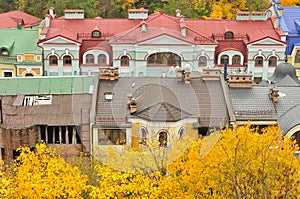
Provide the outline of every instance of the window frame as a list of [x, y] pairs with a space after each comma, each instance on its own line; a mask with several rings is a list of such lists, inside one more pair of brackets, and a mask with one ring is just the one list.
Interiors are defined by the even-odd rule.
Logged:
[[[52, 66], [58, 66], [58, 57], [55, 55], [50, 55], [48, 59], [49, 61], [49, 65]], [[57, 63], [53, 63], [53, 60], [55, 60], [51, 58], [55, 58], [56, 62]]]
[[295, 63], [298, 63], [296, 64], [300, 63], [300, 50], [297, 50], [295, 56]]
[[[108, 62], [107, 61], [106, 55], [102, 54], [99, 54], [98, 57], [98, 64], [100, 65], [104, 65]], [[100, 61], [101, 59], [101, 63]]]
[[[272, 66], [273, 67], [277, 66], [277, 62], [278, 60], [276, 56], [271, 56], [270, 58], [269, 56], [268, 62], [268, 66]], [[272, 60], [275, 61], [275, 64], [270, 64], [271, 61], [272, 63]]]
[[101, 36], [101, 32], [97, 30], [93, 30], [95, 31], [92, 31], [92, 38], [100, 38]]
[[148, 56], [147, 61], [147, 67], [154, 67], [158, 66], [163, 67], [177, 66], [181, 66], [181, 57], [175, 53], [171, 52], [160, 52], [158, 53], [154, 53]]
[[[264, 59], [262, 56], [257, 56], [254, 61], [255, 63], [255, 67], [263, 67], [263, 63]], [[261, 61], [261, 64], [258, 62]]]
[[232, 64], [239, 65], [241, 65], [241, 56], [239, 55], [235, 55], [233, 56], [232, 57]]
[[206, 56], [199, 56], [198, 61], [198, 67], [203, 67], [207, 66], [207, 62], [208, 60]]
[[225, 60], [227, 60], [227, 64], [229, 64], [229, 56], [226, 54], [225, 54], [221, 56], [220, 60], [220, 64], [225, 64]]
[[228, 31], [224, 33], [224, 38], [227, 39], [233, 39], [234, 37], [234, 35], [232, 31]]
[[127, 67], [131, 64], [129, 64], [130, 60], [128, 56], [127, 55], [123, 55], [120, 59], [120, 66], [123, 67]]
[[64, 55], [63, 58], [63, 66], [72, 66], [72, 57], [69, 55]]
[[93, 54], [87, 54], [86, 57], [86, 64], [94, 64], [95, 62], [95, 58]]

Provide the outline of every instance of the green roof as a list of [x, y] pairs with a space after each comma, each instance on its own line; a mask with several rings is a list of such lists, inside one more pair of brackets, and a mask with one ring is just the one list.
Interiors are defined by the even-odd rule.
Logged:
[[8, 29], [2, 28], [4, 29], [0, 29], [0, 49], [4, 48], [8, 50], [9, 52], [9, 56], [15, 56], [19, 54], [27, 54], [31, 53], [36, 54], [42, 54], [41, 48], [37, 46], [37, 42], [39, 41], [39, 34], [38, 30], [26, 29]]
[[72, 94], [89, 93], [92, 84], [94, 86], [94, 76], [68, 76], [64, 77], [24, 77], [4, 78], [0, 78], [0, 95], [4, 95], [31, 94]]

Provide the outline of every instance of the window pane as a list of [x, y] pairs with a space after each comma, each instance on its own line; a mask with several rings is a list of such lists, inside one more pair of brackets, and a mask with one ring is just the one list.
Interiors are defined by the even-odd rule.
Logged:
[[57, 65], [58, 64], [58, 60], [56, 56], [53, 55], [49, 57], [49, 64], [52, 65]]
[[296, 53], [295, 59], [295, 63], [300, 63], [300, 51], [299, 49]]
[[102, 54], [101, 53], [98, 57], [98, 63], [101, 64], [106, 64], [106, 56]]
[[72, 64], [72, 60], [70, 56], [68, 55], [67, 55], [63, 57], [63, 64], [66, 65], [71, 65]]
[[200, 58], [199, 56], [198, 65], [199, 66], [206, 66], [207, 64], [207, 58], [205, 56], [201, 56]]
[[241, 64], [240, 56], [238, 55], [234, 55], [232, 59], [232, 64]]
[[126, 56], [122, 56], [121, 59], [121, 66], [129, 66], [129, 57]]
[[94, 64], [94, 56], [92, 54], [88, 54], [86, 57], [86, 63]]
[[227, 64], [228, 62], [229, 56], [227, 55], [222, 55], [221, 58], [221, 64], [225, 64], [225, 60], [227, 60]]
[[263, 66], [263, 58], [261, 57], [257, 57], [255, 60], [255, 66]]

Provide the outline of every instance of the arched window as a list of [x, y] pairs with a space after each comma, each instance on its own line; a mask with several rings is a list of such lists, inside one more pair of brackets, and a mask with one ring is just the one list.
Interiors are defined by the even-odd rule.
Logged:
[[92, 38], [100, 38], [101, 36], [101, 32], [97, 30], [96, 30], [92, 32]]
[[162, 129], [159, 133], [159, 137], [158, 142], [159, 140], [159, 146], [163, 147], [167, 147], [167, 141], [168, 137], [167, 133], [168, 135], [167, 131], [163, 130]]
[[94, 64], [94, 55], [90, 54], [89, 54], [87, 55], [86, 56], [86, 63], [89, 64]]
[[3, 48], [2, 48], [0, 52], [0, 56], [8, 56], [9, 54], [7, 50]]
[[52, 54], [49, 58], [49, 65], [53, 66], [57, 66], [58, 64], [58, 60], [57, 56], [53, 55]]
[[181, 58], [177, 54], [169, 52], [165, 52], [161, 53], [155, 53], [149, 56], [147, 60], [147, 66], [164, 66], [168, 67], [173, 66], [181, 66]]
[[227, 39], [233, 39], [233, 32], [229, 31], [227, 32], [226, 32], [224, 36], [226, 40]]
[[271, 66], [277, 66], [277, 57], [273, 56], [271, 56], [268, 61], [268, 65]]
[[34, 76], [32, 73], [27, 73], [26, 72], [25, 77], [29, 77]]
[[200, 56], [198, 60], [198, 66], [200, 67], [207, 66], [207, 58], [204, 56]]
[[125, 55], [121, 57], [121, 66], [129, 66], [129, 57]]
[[241, 64], [241, 57], [238, 55], [234, 55], [232, 58], [232, 64]]
[[106, 64], [106, 56], [104, 54], [100, 54], [99, 56], [98, 54], [98, 64]]
[[181, 138], [185, 136], [186, 134], [186, 128], [185, 127], [181, 127], [178, 132], [178, 137]]
[[259, 56], [257, 58], [256, 56], [255, 62], [255, 66], [263, 66], [263, 57]]
[[227, 55], [222, 55], [221, 58], [221, 64], [225, 64], [225, 60], [226, 60], [228, 64], [229, 56]]
[[148, 132], [146, 128], [144, 127], [140, 127], [139, 132], [139, 143], [142, 144], [146, 145], [148, 140]]
[[64, 66], [68, 66], [72, 65], [72, 60], [71, 56], [67, 55], [66, 54], [63, 58], [63, 64]]
[[295, 63], [300, 63], [300, 50], [297, 50], [295, 57]]

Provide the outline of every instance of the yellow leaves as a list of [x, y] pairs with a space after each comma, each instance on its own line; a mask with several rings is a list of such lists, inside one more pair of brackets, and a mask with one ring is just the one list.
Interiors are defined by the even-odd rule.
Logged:
[[17, 163], [8, 172], [0, 171], [0, 198], [105, 198], [278, 198], [282, 197], [299, 198], [300, 189], [299, 176], [300, 178], [299, 161], [293, 154], [298, 148], [292, 140], [282, 137], [277, 127], [270, 127], [261, 131], [248, 125], [232, 129], [226, 128], [221, 132], [200, 140], [191, 141], [187, 146], [185, 142], [174, 143], [174, 151], [167, 154], [172, 161], [158, 165], [165, 169], [165, 173], [158, 169], [150, 170], [155, 162], [150, 159], [157, 158], [156, 156], [147, 156], [150, 150], [155, 151], [155, 144], [150, 144], [147, 152], [125, 149], [120, 153], [110, 148], [107, 155], [115, 158], [109, 160], [111, 164], [116, 161], [119, 166], [115, 167], [106, 163], [93, 165], [94, 171], [88, 175], [96, 175], [97, 183], [89, 183], [87, 176], [82, 175], [78, 168], [69, 165], [52, 149], [48, 148], [44, 145], [37, 145], [36, 152], [31, 152], [28, 148], [21, 149], [21, 154]]

